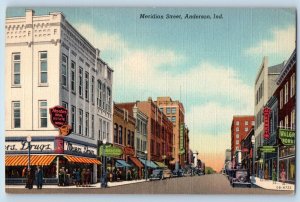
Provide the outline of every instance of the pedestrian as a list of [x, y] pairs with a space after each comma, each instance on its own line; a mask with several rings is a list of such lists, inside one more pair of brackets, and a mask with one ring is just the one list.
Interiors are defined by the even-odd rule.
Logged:
[[260, 181], [263, 181], [263, 170], [261, 168], [259, 171], [259, 175]]
[[76, 185], [77, 187], [80, 186], [80, 179], [81, 173], [80, 172], [80, 168], [78, 168], [75, 172]]
[[22, 178], [26, 177], [27, 167], [24, 167], [22, 171]]
[[27, 187], [28, 189], [32, 189], [33, 188], [33, 184], [34, 178], [35, 176], [32, 168], [29, 168], [27, 174]]
[[90, 182], [91, 174], [90, 169], [87, 169], [86, 174], [86, 186], [89, 187], [90, 186]]
[[43, 173], [42, 169], [38, 166], [36, 172], [35, 171], [35, 176], [37, 187], [37, 189], [42, 189], [43, 179]]
[[285, 185], [286, 177], [286, 173], [284, 168], [282, 168], [282, 170], [280, 174], [281, 180], [283, 185]]
[[276, 179], [277, 181], [276, 177], [277, 179], [276, 172], [275, 168], [273, 168], [272, 173], [272, 178], [273, 184], [276, 184]]
[[82, 187], [85, 187], [86, 177], [86, 170], [84, 167], [81, 173], [81, 175]]

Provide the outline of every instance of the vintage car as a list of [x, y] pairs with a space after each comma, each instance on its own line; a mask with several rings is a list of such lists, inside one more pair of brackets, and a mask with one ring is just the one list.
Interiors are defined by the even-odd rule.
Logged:
[[184, 171], [181, 169], [175, 169], [175, 171], [174, 169], [172, 173], [174, 177], [183, 177], [184, 175]]
[[159, 179], [163, 180], [162, 179], [170, 178], [174, 176], [173, 175], [171, 171], [172, 170], [170, 170], [166, 168], [167, 169], [157, 169], [153, 170], [152, 174], [151, 174], [149, 179], [152, 180]]
[[250, 178], [249, 171], [245, 169], [235, 169], [230, 171], [229, 180], [233, 188], [234, 187], [237, 185], [248, 185], [246, 186], [251, 187], [251, 182]]

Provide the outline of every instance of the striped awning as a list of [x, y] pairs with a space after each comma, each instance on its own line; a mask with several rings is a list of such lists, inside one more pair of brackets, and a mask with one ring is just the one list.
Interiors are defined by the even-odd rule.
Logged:
[[[5, 158], [5, 166], [27, 166], [28, 164], [28, 155], [6, 155]], [[30, 165], [39, 166], [45, 166], [50, 165], [56, 156], [57, 155], [30, 155]]]
[[160, 168], [167, 168], [167, 166], [163, 163], [162, 162], [154, 161], [158, 166]]
[[101, 164], [99, 160], [91, 158], [86, 157], [82, 157], [69, 155], [64, 155], [64, 156], [69, 162], [74, 163], [92, 164], [99, 164], [97, 165]]

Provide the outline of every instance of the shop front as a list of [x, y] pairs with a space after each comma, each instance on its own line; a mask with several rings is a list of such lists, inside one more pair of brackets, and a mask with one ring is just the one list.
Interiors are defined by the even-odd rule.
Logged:
[[[282, 146], [281, 148], [280, 146], [279, 159], [279, 173], [280, 177], [279, 180], [282, 181], [282, 176], [285, 175], [286, 182], [295, 184], [295, 176], [296, 172], [295, 163], [295, 147], [290, 147]], [[282, 173], [285, 172], [285, 174]]]

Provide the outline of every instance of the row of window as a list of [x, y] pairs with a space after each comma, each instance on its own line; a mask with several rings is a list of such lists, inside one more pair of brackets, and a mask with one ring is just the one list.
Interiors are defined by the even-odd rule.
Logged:
[[[235, 122], [238, 127], [240, 125], [240, 121], [237, 121]], [[249, 123], [249, 121], [245, 121], [244, 124], [245, 125], [247, 126]], [[251, 122], [252, 126], [254, 126], [254, 121]]]
[[262, 82], [259, 87], [257, 91], [256, 92], [256, 103], [257, 105], [262, 98], [264, 93], [264, 82]]
[[166, 108], [166, 113], [169, 114], [176, 114], [176, 108], [174, 107], [171, 108], [169, 107]]
[[176, 122], [176, 117], [174, 116], [169, 116], [167, 117], [174, 125]]
[[[76, 85], [77, 87], [76, 81], [77, 75], [76, 67], [76, 63], [73, 61], [71, 61], [71, 73], [70, 84], [72, 93], [76, 94], [76, 91], [78, 91], [79, 96], [84, 98], [87, 101], [91, 101], [93, 105], [95, 102], [95, 90], [97, 94], [96, 97], [96, 101], [97, 107], [101, 108], [110, 112], [111, 110], [111, 91], [110, 87], [106, 86], [106, 84], [100, 80], [95, 81], [95, 77], [93, 75], [90, 80], [90, 78], [89, 74], [86, 70], [84, 73], [83, 67], [79, 66], [78, 71], [78, 90], [76, 90]], [[62, 86], [66, 89], [70, 88], [69, 87], [68, 80], [69, 82], [69, 71], [68, 58], [66, 55], [62, 55]], [[97, 81], [97, 87], [96, 85], [95, 87], [96, 83]]]
[[143, 141], [142, 139], [138, 138], [135, 140], [137, 141], [136, 144], [137, 142], [136, 146], [137, 144], [136, 149], [138, 151], [143, 151], [147, 150], [146, 143], [147, 145], [147, 141]]
[[293, 73], [293, 74], [290, 78], [290, 89], [289, 86], [289, 81], [286, 82], [284, 86], [285, 87], [280, 90], [280, 99], [279, 104], [280, 102], [279, 106], [281, 110], [282, 109], [284, 104], [286, 104], [288, 102], [289, 98], [289, 94], [290, 94], [290, 98], [293, 98], [291, 97], [295, 96], [296, 83], [295, 82], [295, 73]]
[[295, 110], [294, 108], [291, 113], [290, 117], [289, 119], [289, 115], [286, 115], [283, 121], [282, 119], [279, 123], [279, 125], [282, 129], [282, 127], [289, 129], [295, 130], [295, 126], [296, 128], [295, 123], [296, 123], [295, 120], [296, 117]]
[[[41, 51], [39, 52], [38, 53], [38, 61], [39, 61], [38, 65], [39, 71], [38, 69], [39, 74], [38, 77], [39, 81], [39, 85], [46, 85], [48, 82], [48, 56], [47, 51]], [[12, 56], [12, 86], [21, 86], [21, 53], [13, 53]]]
[[[246, 132], [249, 130], [248, 127], [245, 127], [244, 130]], [[239, 132], [240, 131], [238, 126], [237, 128], [236, 126], [236, 132]]]
[[114, 124], [114, 143], [120, 144], [123, 145], [129, 145], [133, 147], [134, 147], [134, 132], [129, 130], [126, 130], [126, 128], [123, 129], [123, 127], [116, 124]]
[[136, 124], [137, 132], [141, 134], [146, 136], [147, 134], [147, 125], [139, 119], [137, 119]]

